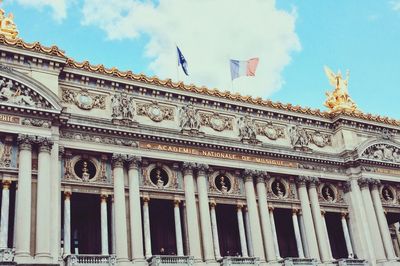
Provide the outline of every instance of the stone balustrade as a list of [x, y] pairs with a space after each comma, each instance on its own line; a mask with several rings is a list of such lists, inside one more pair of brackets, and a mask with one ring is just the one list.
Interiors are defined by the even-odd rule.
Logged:
[[89, 266], [101, 266], [108, 265], [112, 266], [116, 265], [116, 260], [115, 255], [106, 256], [104, 255], [76, 255], [72, 254], [74, 255], [69, 255], [65, 258], [66, 266], [78, 266], [82, 265]]
[[341, 259], [339, 260], [338, 261], [338, 265], [341, 266], [363, 266], [368, 265], [367, 261], [366, 261], [362, 259]]
[[194, 258], [191, 256], [184, 256], [164, 255], [155, 255], [148, 259], [149, 266], [159, 266], [182, 265], [186, 265], [190, 266], [194, 264]]
[[221, 266], [240, 265], [244, 266], [245, 265], [259, 265], [259, 259], [254, 257], [236, 257], [226, 256], [228, 257], [224, 257], [221, 261]]
[[318, 264], [318, 263], [316, 259], [302, 258], [286, 258], [284, 261], [283, 265], [286, 266], [304, 265], [311, 266], [317, 266]]

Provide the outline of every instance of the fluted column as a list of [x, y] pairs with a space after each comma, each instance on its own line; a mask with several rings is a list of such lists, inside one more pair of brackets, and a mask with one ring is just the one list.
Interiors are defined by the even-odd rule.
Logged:
[[63, 251], [65, 256], [71, 254], [71, 209], [70, 204], [71, 192], [69, 191], [65, 191], [64, 194], [64, 227], [63, 225], [64, 233], [64, 246]]
[[363, 201], [367, 218], [367, 222], [369, 227], [373, 245], [377, 261], [385, 261], [386, 259], [385, 252], [379, 227], [373, 204], [369, 187], [371, 180], [367, 178], [359, 178], [358, 181], [361, 190], [361, 194]]
[[150, 225], [149, 208], [149, 202], [150, 198], [146, 196], [144, 197], [143, 198], [143, 223], [144, 235], [145, 251], [145, 255], [146, 259], [150, 258], [152, 256], [151, 239]]
[[298, 254], [299, 258], [304, 258], [304, 252], [303, 248], [302, 243], [299, 226], [298, 219], [297, 215], [298, 211], [297, 209], [293, 209], [292, 212], [292, 218], [294, 230], [296, 243], [297, 247]]
[[100, 205], [101, 213], [101, 249], [102, 255], [109, 255], [108, 242], [108, 226], [107, 207], [107, 199], [108, 195], [103, 194], [99, 197], [101, 197]]
[[36, 260], [42, 262], [51, 262], [50, 251], [50, 217], [51, 203], [50, 196], [51, 192], [50, 181], [51, 183], [50, 174], [51, 167], [50, 158], [51, 160], [50, 154], [53, 143], [50, 139], [42, 137], [38, 139], [39, 146], [38, 163], [37, 189], [36, 226], [36, 253], [35, 251]]
[[184, 256], [183, 247], [182, 230], [181, 225], [180, 206], [180, 200], [176, 199], [174, 201], [174, 213], [175, 229], [176, 241], [177, 251], [177, 255], [179, 256]]
[[184, 185], [186, 206], [187, 222], [190, 255], [194, 257], [195, 260], [200, 261], [201, 259], [201, 249], [199, 233], [200, 229], [198, 220], [196, 200], [195, 197], [193, 174], [193, 170], [196, 164], [192, 163], [185, 162], [183, 165]]
[[383, 242], [387, 257], [388, 260], [395, 260], [396, 258], [392, 241], [387, 221], [382, 204], [378, 187], [380, 184], [379, 180], [373, 180], [372, 182], [371, 193], [372, 198], [380, 230]]
[[279, 247], [278, 239], [276, 229], [274, 217], [274, 209], [273, 207], [269, 207], [269, 213], [271, 224], [272, 233], [276, 256], [279, 261], [281, 258], [280, 254]]
[[221, 257], [219, 243], [218, 229], [217, 225], [216, 212], [215, 210], [216, 204], [213, 200], [211, 203], [210, 201], [210, 209], [211, 221], [213, 237], [214, 250], [215, 258], [220, 261]]
[[264, 243], [264, 247], [267, 258], [267, 261], [276, 261], [276, 257], [274, 245], [273, 236], [269, 214], [268, 208], [266, 188], [265, 185], [265, 179], [268, 178], [267, 174], [260, 172], [257, 178], [257, 185], [256, 185], [258, 197], [258, 204], [262, 231]]
[[328, 229], [327, 226], [326, 222], [325, 215], [326, 212], [323, 210], [321, 210], [321, 213], [322, 223], [325, 235], [327, 241], [327, 245], [329, 257], [332, 262], [334, 259], [332, 254], [331, 245], [329, 239]]
[[346, 213], [341, 213], [341, 217], [342, 229], [343, 229], [346, 246], [346, 247], [348, 254], [348, 258], [354, 258], [354, 254], [352, 245], [350, 236], [349, 231], [347, 224], [346, 217]]
[[243, 208], [244, 218], [245, 228], [247, 243], [248, 254], [250, 257], [254, 257], [253, 240], [252, 242], [251, 236], [250, 225], [250, 221], [248, 209], [246, 206]]
[[16, 208], [17, 213], [16, 216], [16, 242], [16, 249], [15, 253], [17, 262], [23, 262], [25, 258], [29, 258], [30, 256], [31, 212], [31, 203], [32, 157], [32, 137], [25, 135], [18, 135], [19, 152], [18, 165], [19, 166], [18, 177], [18, 190], [16, 203], [18, 204]]
[[320, 259], [318, 247], [317, 240], [314, 229], [314, 222], [313, 222], [309, 199], [306, 186], [306, 181], [307, 183], [309, 177], [299, 176], [297, 181], [298, 187], [299, 197], [301, 202], [301, 206], [302, 214], [304, 220], [305, 232], [309, 254], [310, 258]]
[[131, 250], [133, 261], [144, 261], [143, 246], [142, 220], [141, 207], [139, 186], [140, 188], [139, 180], [139, 176], [140, 172], [139, 168], [141, 160], [141, 158], [136, 156], [128, 156], [128, 163], [129, 171], [128, 169], [129, 187], [129, 197], [130, 219], [130, 223], [131, 233], [130, 237], [131, 241]]
[[201, 227], [203, 248], [204, 260], [207, 261], [215, 260], [213, 243], [212, 238], [211, 220], [209, 208], [208, 191], [206, 172], [208, 171], [208, 165], [204, 164], [200, 164], [196, 167], [198, 168], [197, 183], [198, 195], [199, 201], [200, 223]]
[[260, 223], [254, 186], [253, 181], [253, 177], [257, 174], [253, 171], [248, 171], [244, 171], [245, 185], [245, 191], [250, 224], [251, 237], [253, 244], [254, 256], [259, 258], [261, 262], [265, 261], [264, 248]]
[[119, 265], [125, 265], [129, 264], [128, 256], [127, 235], [126, 212], [125, 196], [124, 173], [123, 167], [124, 165], [124, 160], [126, 157], [120, 154], [114, 154], [112, 158], [114, 191], [115, 220], [115, 235], [116, 241], [115, 245], [116, 251], [116, 260]]
[[318, 194], [316, 187], [319, 181], [317, 177], [309, 177], [309, 189], [308, 191], [310, 200], [313, 219], [315, 227], [315, 230], [318, 242], [319, 249], [322, 261], [327, 262], [331, 260], [329, 245], [325, 230], [325, 225], [322, 220], [320, 207], [319, 203]]
[[1, 211], [0, 230], [0, 249], [3, 249], [8, 247], [8, 234], [9, 214], [10, 194], [9, 189], [11, 184], [11, 180], [3, 180], [2, 197]]
[[237, 206], [237, 212], [238, 224], [240, 241], [242, 257], [248, 257], [248, 255], [246, 239], [244, 226], [243, 217], [242, 211], [243, 205], [239, 204]]

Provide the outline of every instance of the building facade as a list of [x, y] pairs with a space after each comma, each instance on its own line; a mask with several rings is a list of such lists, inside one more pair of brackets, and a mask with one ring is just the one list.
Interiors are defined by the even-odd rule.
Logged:
[[[400, 121], [359, 112], [342, 89], [348, 82], [332, 72], [330, 79], [337, 86], [328, 99], [329, 111], [321, 111], [187, 85], [117, 70], [73, 61], [56, 47], [45, 47], [38, 43], [28, 44], [12, 35], [13, 29], [0, 24], [4, 33], [0, 38], [0, 175], [1, 182], [0, 259], [4, 264], [109, 265], [206, 265], [399, 265], [400, 247], [400, 149]], [[349, 105], [338, 109], [341, 101]]]

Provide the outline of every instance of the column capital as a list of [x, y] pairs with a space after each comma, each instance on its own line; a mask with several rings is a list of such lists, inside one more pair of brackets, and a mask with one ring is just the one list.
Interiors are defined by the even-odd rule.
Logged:
[[174, 199], [174, 207], [179, 207], [179, 205], [181, 202], [181, 200], [179, 199]]
[[311, 187], [315, 188], [319, 183], [319, 179], [318, 177], [310, 176], [308, 178], [308, 182], [310, 186]]
[[257, 177], [256, 182], [259, 183], [265, 183], [270, 177], [268, 173], [269, 172], [261, 171], [256, 171], [256, 175]]
[[65, 199], [70, 199], [70, 198], [72, 194], [72, 192], [70, 191], [64, 191], [64, 195]]
[[150, 201], [150, 197], [147, 195], [145, 196], [143, 196], [142, 199], [144, 203], [148, 203]]
[[34, 137], [30, 135], [24, 134], [19, 134], [17, 138], [17, 142], [19, 147], [19, 150], [32, 150], [32, 145], [34, 141]]
[[307, 182], [309, 178], [308, 176], [297, 176], [299, 177], [295, 180], [299, 187], [305, 187]]
[[298, 215], [299, 213], [299, 209], [295, 208], [292, 208], [292, 214], [294, 215]]
[[127, 157], [122, 154], [115, 154], [115, 152], [112, 156], [112, 164], [113, 168], [122, 168], [124, 164], [124, 162], [126, 158]]
[[322, 216], [325, 216], [326, 212], [325, 210], [322, 210], [320, 211]]
[[101, 194], [100, 197], [101, 202], [105, 202], [107, 200], [108, 196], [108, 194]]
[[380, 180], [378, 179], [372, 179], [370, 180], [372, 187], [372, 189], [376, 189], [377, 190], [381, 184]]
[[211, 200], [210, 199], [209, 204], [211, 208], [215, 208], [217, 204], [216, 204], [215, 200]]
[[340, 214], [342, 219], [343, 217], [345, 220], [348, 215], [348, 213], [346, 212], [341, 212]]
[[358, 184], [359, 185], [361, 189], [368, 188], [369, 188], [369, 184], [371, 183], [371, 179], [369, 178], [362, 177], [357, 180]]
[[244, 207], [245, 206], [241, 203], [238, 203], [237, 206], [237, 210], [242, 210]]
[[257, 176], [257, 172], [254, 170], [246, 169], [242, 171], [242, 175], [246, 183], [247, 182], [253, 182], [253, 177]]
[[182, 168], [184, 175], [193, 174], [193, 170], [196, 168], [196, 164], [192, 162], [183, 162], [182, 167]]
[[198, 174], [201, 175], [205, 175], [210, 169], [209, 165], [207, 164], [198, 164], [196, 165], [198, 172]]
[[139, 165], [140, 166], [142, 159], [140, 156], [128, 155], [126, 159], [126, 161], [128, 164], [129, 169], [138, 169]]
[[268, 206], [268, 208], [269, 212], [273, 212], [274, 211], [274, 207], [272, 206]]
[[5, 179], [3, 181], [2, 179], [3, 189], [9, 190], [7, 189], [9, 189], [11, 184], [11, 180]]
[[38, 137], [36, 140], [36, 142], [39, 146], [39, 152], [43, 152], [50, 153], [51, 150], [54, 143], [52, 139], [47, 137]]

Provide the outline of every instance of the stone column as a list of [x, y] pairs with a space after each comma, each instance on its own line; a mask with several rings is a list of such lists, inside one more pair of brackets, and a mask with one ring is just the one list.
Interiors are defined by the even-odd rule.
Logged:
[[174, 201], [174, 211], [175, 229], [176, 241], [177, 251], [177, 255], [179, 256], [184, 256], [183, 247], [182, 230], [181, 225], [180, 206], [180, 200], [176, 199]]
[[186, 203], [184, 202], [182, 202], [182, 225], [183, 233], [184, 251], [185, 255], [189, 255], [190, 253], [189, 243], [188, 234], [187, 216], [186, 209]]
[[354, 258], [354, 254], [353, 249], [349, 232], [346, 219], [346, 213], [341, 213], [341, 221], [344, 234], [345, 241], [348, 254], [348, 258]]
[[114, 196], [111, 196], [111, 215], [111, 235], [112, 241], [111, 239], [112, 245], [112, 254], [115, 254], [116, 250], [115, 244], [116, 240], [115, 235], [115, 209], [114, 200]]
[[107, 199], [108, 195], [103, 194], [99, 197], [101, 197], [100, 210], [101, 208], [101, 249], [102, 255], [109, 255], [108, 244], [108, 226], [107, 207]]
[[209, 208], [208, 192], [207, 179], [206, 173], [208, 170], [209, 166], [205, 164], [199, 164], [197, 167], [198, 171], [197, 180], [197, 184], [199, 203], [200, 222], [201, 228], [204, 260], [207, 262], [210, 261], [215, 260], [213, 243], [212, 239], [212, 235], [211, 220]]
[[267, 259], [267, 261], [276, 261], [276, 256], [274, 246], [273, 236], [269, 214], [268, 209], [267, 196], [265, 184], [265, 179], [268, 178], [266, 173], [259, 172], [257, 179], [257, 185], [256, 185], [258, 197], [258, 204], [261, 223], [262, 232], [264, 243], [264, 247]]
[[327, 246], [329, 254], [329, 257], [332, 262], [334, 259], [332, 254], [331, 243], [330, 245], [328, 230], [325, 218], [325, 213], [327, 213], [323, 210], [321, 210], [321, 215], [323, 227], [325, 235], [327, 242]]
[[36, 235], [36, 249], [35, 256], [37, 261], [42, 263], [51, 262], [50, 249], [50, 237], [49, 237], [51, 225], [50, 220], [51, 201], [50, 199], [51, 189], [50, 185], [51, 181], [50, 172], [51, 171], [50, 154], [53, 143], [50, 139], [42, 137], [44, 138], [38, 138], [39, 149], [38, 160], [37, 191]]
[[371, 180], [367, 178], [359, 178], [358, 181], [361, 190], [361, 194], [365, 211], [367, 218], [367, 222], [369, 227], [373, 245], [376, 257], [377, 262], [381, 262], [386, 260], [385, 252], [378, 224], [377, 219], [372, 201], [369, 185], [371, 182]]
[[130, 223], [131, 233], [130, 237], [131, 241], [131, 249], [133, 261], [144, 262], [143, 245], [142, 220], [141, 206], [140, 199], [140, 193], [139, 189], [140, 185], [139, 180], [140, 172], [139, 165], [140, 167], [141, 158], [136, 156], [129, 156], [128, 158], [129, 168], [128, 172], [129, 184], [129, 197], [130, 219]]
[[295, 236], [298, 253], [299, 258], [304, 258], [304, 253], [302, 243], [299, 226], [298, 219], [297, 215], [298, 211], [297, 209], [293, 209], [292, 212], [292, 218], [294, 229]]
[[304, 255], [304, 256], [308, 258], [310, 257], [307, 244], [307, 240], [305, 232], [305, 228], [304, 221], [303, 217], [301, 213], [297, 213], [299, 214], [297, 216], [300, 230], [300, 234], [302, 242], [303, 249]]
[[277, 259], [280, 260], [281, 258], [280, 254], [279, 247], [278, 239], [275, 225], [274, 216], [274, 209], [273, 207], [269, 207], [269, 213], [271, 224], [272, 233], [273, 237], [274, 246]]
[[16, 248], [15, 254], [17, 263], [27, 261], [23, 258], [29, 258], [30, 256], [31, 212], [31, 204], [32, 160], [32, 142], [33, 138], [31, 136], [23, 135], [18, 135], [19, 152], [19, 156], [18, 186], [18, 190], [16, 204], [17, 202], [16, 211], [16, 228], [15, 232]]
[[146, 196], [147, 197], [143, 197], [143, 221], [144, 237], [145, 251], [145, 255], [146, 259], [152, 257], [151, 238], [150, 226], [149, 207], [149, 202], [150, 198]]
[[246, 239], [244, 226], [243, 217], [242, 211], [243, 205], [239, 204], [237, 206], [237, 214], [239, 231], [240, 243], [241, 245], [242, 257], [248, 257], [248, 255]]
[[306, 239], [310, 257], [320, 260], [319, 252], [318, 247], [317, 240], [314, 229], [314, 224], [310, 207], [310, 204], [307, 191], [306, 184], [309, 178], [304, 176], [299, 176], [297, 181], [299, 197], [301, 202], [301, 206], [302, 214], [304, 221]]
[[387, 221], [382, 204], [378, 187], [380, 185], [380, 181], [378, 180], [373, 180], [372, 183], [371, 194], [375, 211], [379, 226], [383, 242], [387, 257], [388, 260], [395, 260], [396, 258], [392, 241]]
[[245, 185], [245, 191], [248, 211], [249, 213], [250, 228], [251, 234], [252, 244], [254, 252], [254, 256], [259, 258], [261, 262], [265, 261], [264, 248], [261, 231], [260, 221], [258, 211], [256, 198], [253, 181], [253, 176], [255, 176], [255, 171], [244, 171]]
[[10, 198], [9, 193], [10, 195], [9, 189], [11, 184], [11, 180], [3, 180], [2, 183], [3, 183], [2, 196], [1, 212], [0, 229], [0, 249], [4, 249], [8, 247], [8, 234], [9, 214], [9, 208]]
[[64, 233], [64, 245], [63, 252], [65, 256], [71, 254], [71, 211], [70, 202], [71, 192], [69, 191], [65, 191], [64, 194], [64, 227], [63, 225]]
[[113, 173], [114, 195], [115, 219], [115, 238], [116, 242], [115, 244], [116, 252], [115, 250], [117, 263], [120, 265], [126, 265], [130, 264], [128, 257], [127, 227], [126, 220], [125, 188], [124, 181], [124, 168], [123, 170], [125, 156], [121, 154], [113, 154], [112, 159]]
[[211, 221], [213, 237], [215, 259], [220, 260], [221, 258], [219, 243], [218, 232], [217, 222], [216, 215], [215, 206], [216, 208], [216, 204], [214, 201], [210, 202], [210, 209]]
[[246, 207], [243, 208], [244, 214], [244, 218], [246, 235], [247, 243], [248, 254], [250, 257], [254, 257], [254, 250], [252, 244], [253, 243], [251, 238], [251, 234], [249, 217], [248, 208]]
[[396, 235], [397, 241], [399, 244], [400, 247], [400, 223], [398, 222], [397, 221], [394, 225], [395, 229], [395, 233]]
[[321, 211], [319, 203], [318, 194], [316, 187], [319, 181], [319, 179], [315, 177], [309, 177], [309, 188], [308, 192], [311, 204], [312, 215], [319, 248], [322, 262], [327, 262], [331, 260], [329, 245], [328, 240], [326, 236], [325, 224], [323, 223], [321, 215]]
[[15, 204], [14, 215], [13, 219], [14, 219], [13, 225], [14, 223], [13, 236], [13, 243], [12, 247], [15, 251], [16, 245], [16, 240], [17, 222], [17, 216], [18, 210], [17, 212], [18, 201], [17, 203], [18, 195], [18, 182], [15, 186]]
[[199, 224], [197, 212], [197, 207], [195, 195], [195, 190], [193, 176], [193, 169], [195, 168], [195, 164], [186, 162], [183, 164], [184, 184], [184, 188], [186, 205], [187, 223], [188, 231], [189, 245], [190, 255], [194, 257], [195, 261], [201, 261], [201, 247], [199, 233], [200, 229]]

